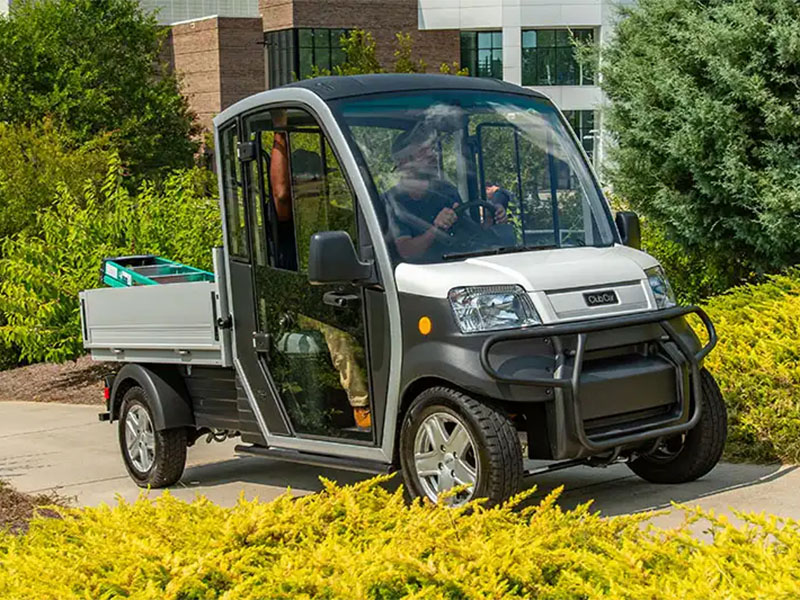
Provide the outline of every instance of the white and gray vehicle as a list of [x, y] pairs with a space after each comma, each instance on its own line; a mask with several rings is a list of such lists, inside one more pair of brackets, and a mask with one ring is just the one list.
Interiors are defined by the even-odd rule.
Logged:
[[[204, 435], [210, 439], [241, 438], [236, 451], [295, 462], [378, 473], [400, 469], [409, 495], [434, 499], [457, 485], [448, 502], [458, 504], [479, 496], [498, 503], [517, 491], [524, 476], [579, 465], [603, 466], [621, 460], [645, 480], [663, 483], [689, 482], [708, 473], [720, 459], [727, 431], [726, 412], [718, 388], [702, 362], [717, 342], [713, 325], [700, 307], [678, 306], [658, 261], [640, 250], [639, 222], [632, 212], [612, 214], [581, 144], [553, 103], [539, 93], [495, 80], [435, 75], [372, 75], [306, 80], [248, 97], [219, 114], [213, 122], [225, 248], [214, 250], [214, 281], [181, 281], [88, 290], [81, 294], [83, 336], [95, 359], [124, 363], [108, 384], [105, 420], [118, 421], [121, 452], [131, 477], [141, 486], [173, 485], [182, 475], [188, 447]], [[708, 332], [702, 343], [685, 320], [695, 313]]]

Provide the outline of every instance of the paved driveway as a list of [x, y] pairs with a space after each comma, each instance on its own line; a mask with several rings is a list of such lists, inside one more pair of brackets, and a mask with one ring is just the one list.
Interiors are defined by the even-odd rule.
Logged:
[[[56, 489], [63, 495], [72, 496], [79, 505], [113, 504], [117, 496], [133, 501], [140, 492], [127, 476], [117, 447], [116, 426], [97, 421], [98, 407], [20, 402], [0, 402], [0, 478], [8, 481], [21, 491], [36, 492]], [[800, 520], [800, 503], [796, 494], [800, 487], [800, 471], [796, 467], [722, 464], [702, 480], [688, 484], [661, 486], [646, 483], [635, 476], [622, 464], [604, 469], [581, 467], [528, 479], [526, 484], [538, 486], [537, 495], [543, 495], [559, 485], [566, 486], [561, 505], [568, 507], [590, 500], [604, 514], [619, 514], [666, 507], [673, 501], [729, 513], [731, 509], [755, 512], [767, 512]], [[344, 483], [351, 483], [366, 477], [359, 474], [279, 462], [255, 457], [237, 457], [233, 452], [236, 441], [208, 444], [201, 440], [190, 452], [183, 480], [170, 491], [176, 496], [190, 501], [199, 493], [222, 505], [233, 505], [242, 492], [248, 498], [272, 499], [290, 487], [297, 494], [319, 490], [318, 475]], [[678, 513], [656, 519], [659, 525], [675, 524], [682, 518]]]

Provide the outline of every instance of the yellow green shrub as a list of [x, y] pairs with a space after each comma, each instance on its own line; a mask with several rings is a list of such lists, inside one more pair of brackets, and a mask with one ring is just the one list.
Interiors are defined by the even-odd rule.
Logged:
[[[490, 510], [475, 506], [457, 510], [417, 503], [407, 507], [400, 492], [389, 493], [377, 479], [346, 488], [327, 483], [322, 493], [298, 499], [285, 495], [270, 503], [240, 501], [234, 508], [222, 508], [202, 498], [188, 505], [166, 494], [156, 500], [109, 507], [63, 510], [64, 519], [36, 519], [24, 537], [0, 533], [0, 598], [48, 600], [132, 598], [168, 600], [211, 599], [391, 599], [530, 598], [559, 600], [608, 598], [637, 600], [654, 599], [768, 598], [772, 600], [800, 598], [800, 523], [740, 514], [742, 525], [735, 527], [714, 515], [686, 510], [686, 525], [670, 531], [645, 526], [646, 515], [601, 518], [586, 506], [562, 512], [552, 495], [539, 505], [522, 509], [511, 504]], [[704, 542], [691, 534], [691, 527], [709, 530]]]
[[717, 348], [705, 362], [720, 384], [729, 411], [730, 435], [727, 451], [729, 458], [758, 461], [780, 460], [800, 464], [800, 267], [781, 275], [772, 276], [763, 284], [742, 286], [709, 300], [705, 306], [717, 329], [720, 340]]

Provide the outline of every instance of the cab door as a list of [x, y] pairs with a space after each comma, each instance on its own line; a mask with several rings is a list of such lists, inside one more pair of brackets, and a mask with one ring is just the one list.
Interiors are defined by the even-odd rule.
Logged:
[[368, 236], [360, 220], [355, 198], [324, 132], [309, 113], [298, 108], [274, 109], [253, 112], [242, 118], [243, 143], [242, 162], [252, 255], [253, 341], [251, 353], [269, 380], [276, 409], [287, 419], [291, 434], [299, 438], [333, 440], [373, 446], [378, 444], [376, 417], [383, 414], [382, 401], [386, 391], [371, 377], [370, 352], [371, 326], [374, 316], [380, 325], [385, 308], [379, 285], [310, 285], [307, 272], [311, 235], [321, 231], [347, 231], [358, 249]]

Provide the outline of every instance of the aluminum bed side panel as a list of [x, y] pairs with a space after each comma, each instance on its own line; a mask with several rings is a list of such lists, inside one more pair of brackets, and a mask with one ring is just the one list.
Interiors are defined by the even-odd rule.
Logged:
[[94, 289], [81, 292], [81, 306], [83, 325], [84, 347], [91, 350], [94, 359], [132, 362], [188, 363], [226, 366], [223, 356], [223, 337], [216, 325], [218, 314], [217, 284], [210, 281], [160, 285]]

